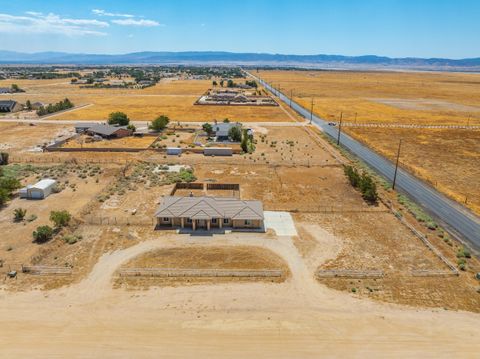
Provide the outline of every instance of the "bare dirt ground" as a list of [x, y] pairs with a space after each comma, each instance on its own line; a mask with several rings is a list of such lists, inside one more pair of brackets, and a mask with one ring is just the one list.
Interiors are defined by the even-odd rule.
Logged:
[[[123, 264], [143, 253], [168, 245], [179, 246], [180, 237], [173, 241], [159, 239], [148, 241], [102, 256], [88, 277], [76, 285], [48, 292], [2, 293], [0, 349], [3, 356], [27, 356], [34, 353], [38, 357], [64, 356], [67, 352], [70, 357], [98, 356], [111, 357], [127, 356], [150, 357], [159, 352], [173, 356], [220, 357], [243, 357], [247, 355], [301, 357], [317, 357], [323, 353], [351, 356], [359, 354], [373, 356], [417, 356], [434, 354], [438, 357], [474, 356], [480, 348], [474, 339], [480, 320], [478, 315], [440, 310], [415, 310], [376, 303], [329, 289], [315, 282], [308, 266], [304, 264], [291, 239], [284, 237], [277, 240], [261, 240], [246, 235], [236, 238], [196, 238], [194, 243], [215, 246], [228, 242], [245, 245], [257, 244], [272, 251], [286, 260], [293, 276], [284, 283], [230, 283], [174, 287], [163, 287], [137, 293], [120, 289], [112, 290], [111, 281], [115, 271]], [[38, 332], [38, 323], [42, 323], [42, 330]], [[325, 256], [314, 265], [320, 265]]]
[[146, 149], [156, 141], [156, 137], [152, 136], [134, 137], [128, 137], [97, 141], [90, 142], [86, 142], [86, 139], [91, 137], [89, 136], [83, 135], [78, 138], [72, 139], [65, 143], [62, 147], [69, 148], [139, 148]]
[[288, 268], [282, 259], [270, 251], [262, 248], [243, 246], [232, 246], [204, 247], [200, 246], [192, 248], [172, 248], [157, 250], [138, 256], [121, 267], [121, 269], [128, 268], [208, 269], [249, 270], [284, 270], [284, 276], [276, 278], [250, 278], [246, 277], [240, 278], [183, 278], [179, 277], [171, 278], [147, 277], [126, 277], [118, 276], [115, 280], [115, 287], [122, 287], [128, 289], [146, 289], [153, 286], [182, 285], [205, 283], [219, 283], [228, 281], [243, 282], [261, 281], [278, 282], [283, 282], [288, 274]]

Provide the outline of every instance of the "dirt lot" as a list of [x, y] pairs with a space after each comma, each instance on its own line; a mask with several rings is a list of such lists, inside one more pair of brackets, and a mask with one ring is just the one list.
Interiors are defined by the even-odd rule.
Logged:
[[396, 158], [398, 146], [398, 140], [393, 142], [391, 138], [402, 139], [401, 164], [421, 178], [426, 180], [440, 190], [459, 202], [464, 204], [480, 215], [480, 165], [480, 131], [419, 129], [392, 129], [388, 131], [373, 128], [367, 129], [356, 128], [346, 130], [352, 135], [392, 160]]
[[239, 269], [260, 270], [283, 270], [286, 275], [279, 278], [189, 278], [121, 277], [115, 279], [115, 286], [130, 289], [147, 288], [151, 286], [158, 286], [182, 284], [217, 283], [234, 281], [239, 282], [265, 281], [278, 283], [284, 281], [288, 272], [288, 268], [282, 259], [270, 251], [262, 248], [241, 246], [229, 246], [227, 247], [210, 247], [176, 248], [162, 249], [143, 254], [127, 263], [121, 268], [158, 268], [191, 269], [222, 269], [235, 270]]
[[[448, 267], [390, 213], [338, 213], [334, 214], [296, 214], [297, 225], [300, 230], [300, 237], [296, 243], [308, 262], [309, 258], [316, 257], [317, 251], [334, 251], [326, 262], [321, 265], [319, 269], [382, 270], [386, 275], [381, 279], [351, 279], [343, 278], [319, 279], [320, 282], [330, 287], [348, 292], [355, 292], [362, 296], [389, 302], [405, 304], [413, 306], [434, 307], [480, 312], [480, 295], [476, 292], [478, 285], [474, 278], [474, 273], [480, 270], [480, 263], [474, 258], [468, 260], [469, 269], [465, 272], [461, 272], [459, 277], [454, 276], [436, 277], [412, 277], [412, 271], [421, 270], [439, 270], [449, 272]], [[459, 248], [458, 244], [448, 245], [438, 237], [430, 236], [430, 240], [452, 263], [456, 263], [456, 254]], [[318, 224], [323, 231], [327, 231], [335, 240], [320, 248], [318, 243], [313, 240], [311, 233], [307, 230], [312, 223]]]
[[68, 138], [73, 132], [72, 126], [64, 125], [45, 124], [34, 126], [29, 126], [28, 124], [2, 123], [0, 122], [0, 150], [12, 153], [25, 153], [49, 143], [57, 138]]
[[106, 140], [87, 142], [92, 137], [85, 135], [79, 137], [68, 141], [61, 147], [68, 148], [139, 148], [146, 149], [155, 142], [157, 138], [153, 136], [134, 137], [130, 137], [118, 138]]
[[[16, 94], [8, 94], [9, 98], [22, 102], [27, 100], [51, 103], [57, 102], [67, 97], [76, 105], [94, 104], [91, 106], [61, 114], [51, 119], [67, 119], [83, 121], [106, 119], [111, 112], [118, 111], [125, 112], [133, 120], [151, 120], [161, 114], [168, 115], [172, 121], [195, 121], [202, 122], [227, 118], [233, 121], [247, 122], [252, 121], [266, 121], [277, 122], [292, 121], [291, 115], [287, 114], [284, 109], [276, 106], [256, 107], [212, 106], [194, 106], [195, 101], [211, 86], [211, 81], [205, 80], [187, 80], [161, 81], [155, 86], [141, 90], [137, 89], [103, 89], [81, 88], [66, 81], [38, 80], [16, 80], [17, 84], [27, 92]], [[11, 86], [11, 81], [0, 81], [0, 86]]]

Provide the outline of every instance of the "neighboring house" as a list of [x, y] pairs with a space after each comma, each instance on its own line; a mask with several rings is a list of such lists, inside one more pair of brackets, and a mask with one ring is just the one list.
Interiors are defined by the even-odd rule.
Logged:
[[17, 101], [11, 100], [4, 100], [0, 101], [0, 113], [6, 113], [4, 112], [11, 113], [21, 111], [23, 108], [23, 106], [19, 103]]
[[241, 230], [244, 229], [251, 229], [264, 231], [264, 215], [262, 202], [253, 200], [242, 200], [234, 198], [216, 197], [186, 197], [172, 196], [164, 198], [155, 214], [158, 227], [170, 227], [200, 229], [209, 230], [212, 228], [224, 228]]
[[19, 190], [20, 198], [33, 199], [44, 199], [52, 193], [55, 186], [57, 182], [52, 179], [44, 179], [33, 185], [30, 185]]
[[116, 138], [120, 138], [130, 136], [132, 135], [133, 131], [129, 129], [125, 126], [116, 126], [105, 124], [95, 124], [95, 125], [87, 129], [85, 132], [93, 136], [97, 135], [107, 139]]
[[242, 127], [242, 124], [238, 122], [232, 123], [228, 122], [226, 123], [217, 123], [212, 125], [212, 129], [217, 141], [229, 141], [229, 133], [230, 129], [234, 127], [238, 127], [241, 131]]
[[11, 91], [12, 93], [11, 88], [5, 87], [0, 87], [0, 94], [1, 94], [11, 93]]
[[75, 123], [75, 132], [78, 133], [83, 133], [87, 131], [90, 128], [94, 126], [98, 125], [98, 123], [90, 122], [77, 122], [79, 123]]
[[43, 107], [47, 107], [48, 105], [48, 104], [41, 102], [35, 102], [31, 104], [31, 106], [33, 110], [37, 110]]

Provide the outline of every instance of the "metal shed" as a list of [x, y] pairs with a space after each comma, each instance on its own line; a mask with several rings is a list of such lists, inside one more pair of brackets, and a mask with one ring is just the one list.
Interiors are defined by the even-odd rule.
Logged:
[[182, 153], [182, 149], [179, 147], [167, 147], [166, 151], [167, 155], [180, 155]]
[[229, 147], [208, 147], [204, 148], [204, 155], [207, 156], [232, 156], [233, 154], [233, 149]]
[[34, 199], [44, 199], [52, 193], [53, 189], [57, 182], [52, 179], [44, 179], [33, 185], [30, 185], [21, 189], [19, 193], [21, 198]]

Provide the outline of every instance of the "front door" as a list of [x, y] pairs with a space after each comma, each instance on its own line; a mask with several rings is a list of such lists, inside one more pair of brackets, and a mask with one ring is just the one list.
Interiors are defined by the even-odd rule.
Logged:
[[206, 220], [197, 220], [197, 227], [200, 228], [206, 228]]

